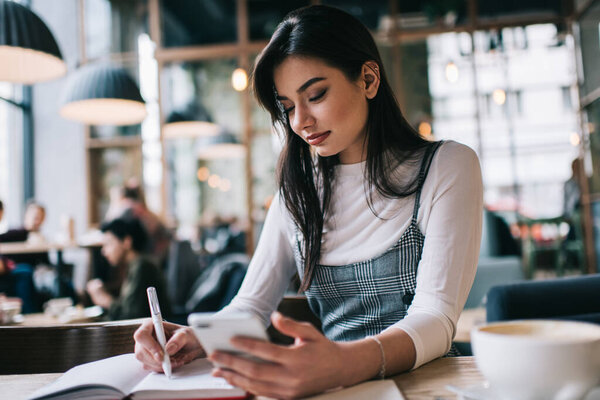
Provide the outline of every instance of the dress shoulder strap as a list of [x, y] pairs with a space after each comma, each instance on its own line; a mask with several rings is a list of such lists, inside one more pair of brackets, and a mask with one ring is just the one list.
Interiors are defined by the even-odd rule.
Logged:
[[428, 147], [424, 155], [420, 168], [418, 179], [418, 185], [416, 193], [413, 213], [412, 218], [412, 223], [416, 224], [417, 220], [418, 212], [420, 204], [420, 195], [432, 161], [436, 151], [442, 145], [444, 141], [439, 141]]

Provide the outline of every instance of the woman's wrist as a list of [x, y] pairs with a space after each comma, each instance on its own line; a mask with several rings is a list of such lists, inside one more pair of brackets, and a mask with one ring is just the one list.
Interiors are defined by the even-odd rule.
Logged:
[[382, 363], [381, 350], [378, 343], [371, 337], [356, 341], [337, 343], [341, 346], [342, 354], [342, 370], [340, 386], [350, 386], [373, 378], [378, 376], [381, 370]]

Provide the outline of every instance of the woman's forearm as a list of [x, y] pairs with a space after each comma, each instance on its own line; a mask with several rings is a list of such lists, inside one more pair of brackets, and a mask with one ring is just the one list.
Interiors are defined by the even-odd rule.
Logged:
[[370, 338], [349, 342], [341, 342], [339, 344], [343, 352], [343, 365], [340, 372], [340, 384], [343, 386], [348, 386], [362, 382], [378, 376], [382, 368], [383, 363], [385, 363], [385, 375], [390, 376], [408, 370], [414, 366], [416, 358], [416, 352], [414, 344], [409, 335], [404, 331], [400, 329], [390, 329], [377, 335], [381, 346], [374, 340]]

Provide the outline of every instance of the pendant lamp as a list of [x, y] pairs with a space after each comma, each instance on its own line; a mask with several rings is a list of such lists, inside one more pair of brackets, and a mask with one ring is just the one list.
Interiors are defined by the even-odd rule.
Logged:
[[221, 129], [218, 125], [212, 122], [212, 118], [204, 106], [200, 103], [192, 102], [187, 105], [184, 109], [171, 112], [167, 118], [166, 123], [163, 127], [163, 138], [169, 139], [195, 138], [209, 136], [215, 136], [219, 134]]
[[64, 93], [60, 115], [65, 118], [91, 125], [131, 125], [140, 123], [147, 114], [145, 104], [137, 84], [124, 68], [100, 64], [98, 65], [86, 65], [75, 72], [69, 79]]
[[4, 81], [25, 84], [31, 84], [57, 78], [66, 74], [67, 68], [55, 39], [45, 23], [30, 9], [12, 1], [0, 0], [0, 81]]
[[245, 156], [246, 152], [244, 145], [239, 142], [233, 134], [225, 132], [222, 132], [216, 136], [212, 136], [200, 138], [196, 141], [197, 156], [199, 159], [208, 160], [212, 160], [234, 158], [241, 158]]

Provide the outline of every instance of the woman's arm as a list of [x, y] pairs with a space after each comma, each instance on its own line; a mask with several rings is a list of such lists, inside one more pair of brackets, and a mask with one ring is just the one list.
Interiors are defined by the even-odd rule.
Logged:
[[411, 337], [416, 349], [415, 368], [446, 353], [450, 348], [456, 329], [456, 324], [473, 282], [477, 266], [481, 236], [481, 229], [483, 210], [483, 187], [479, 162], [474, 151], [466, 146], [453, 142], [448, 142], [442, 146], [433, 162], [423, 190], [423, 199], [420, 211], [420, 226], [425, 236], [424, 248], [417, 272], [417, 282], [415, 295], [406, 317], [388, 329], [402, 329]]
[[[241, 288], [237, 295], [228, 306], [219, 312], [222, 313], [240, 311], [252, 312], [258, 315], [267, 325], [271, 311], [276, 308], [295, 270], [286, 217], [282, 212], [279, 196], [276, 196], [268, 213], [258, 245]], [[199, 356], [203, 356], [204, 352], [190, 328], [172, 324], [164, 324], [168, 340], [166, 348], [172, 360], [172, 367], [176, 368]], [[145, 368], [157, 371], [162, 371], [162, 351], [155, 338], [151, 321], [147, 321], [135, 332], [135, 355], [143, 363]]]

